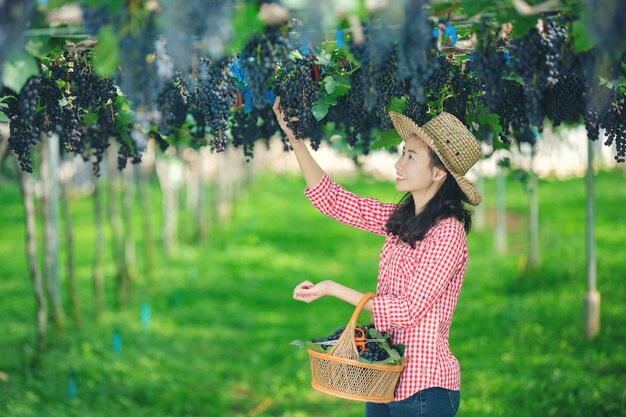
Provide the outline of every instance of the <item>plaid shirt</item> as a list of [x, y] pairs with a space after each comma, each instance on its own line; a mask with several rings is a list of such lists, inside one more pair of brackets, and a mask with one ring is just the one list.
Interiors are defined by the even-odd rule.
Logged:
[[453, 313], [460, 293], [468, 258], [466, 234], [462, 225], [456, 218], [448, 218], [441, 221], [428, 232], [423, 240], [417, 242], [415, 249], [401, 242], [398, 237], [389, 233], [384, 225], [397, 205], [358, 196], [346, 190], [325, 174], [316, 187], [306, 187], [305, 195], [320, 212], [347, 225], [383, 236], [385, 240], [380, 257], [376, 294], [372, 301], [375, 327], [380, 331], [390, 333], [393, 343], [406, 345], [404, 360], [405, 366], [396, 388], [394, 400], [399, 401], [429, 387], [440, 387], [452, 390], [460, 390], [460, 370], [458, 362], [449, 349], [449, 331]]

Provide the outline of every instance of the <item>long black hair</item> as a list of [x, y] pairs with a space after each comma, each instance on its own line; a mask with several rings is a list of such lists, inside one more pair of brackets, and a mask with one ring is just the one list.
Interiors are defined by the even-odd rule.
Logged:
[[400, 239], [415, 248], [416, 242], [424, 239], [427, 232], [439, 221], [451, 217], [457, 218], [463, 225], [467, 234], [471, 228], [471, 213], [465, 206], [464, 200], [465, 196], [454, 178], [445, 167], [436, 153], [429, 147], [431, 165], [446, 171], [447, 175], [441, 187], [419, 214], [415, 215], [415, 204], [413, 195], [409, 192], [404, 195], [387, 221], [386, 227], [389, 232], [400, 237]]

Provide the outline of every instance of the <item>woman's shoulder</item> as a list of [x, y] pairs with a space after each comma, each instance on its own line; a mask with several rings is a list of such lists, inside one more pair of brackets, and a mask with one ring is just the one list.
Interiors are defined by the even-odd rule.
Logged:
[[427, 236], [435, 236], [450, 235], [462, 237], [466, 237], [465, 229], [463, 224], [460, 220], [453, 216], [438, 220], [435, 225], [431, 228], [427, 234]]

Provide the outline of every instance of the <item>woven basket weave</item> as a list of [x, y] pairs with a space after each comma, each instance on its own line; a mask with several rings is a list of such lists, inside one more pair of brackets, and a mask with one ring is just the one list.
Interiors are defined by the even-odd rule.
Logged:
[[322, 353], [308, 349], [312, 372], [312, 387], [321, 392], [346, 399], [380, 403], [393, 401], [395, 387], [405, 364], [373, 364], [357, 362], [359, 355], [354, 338], [354, 333], [357, 319], [363, 307], [368, 300], [375, 296], [371, 292], [365, 294], [358, 304], [348, 324], [335, 345], [328, 352]]

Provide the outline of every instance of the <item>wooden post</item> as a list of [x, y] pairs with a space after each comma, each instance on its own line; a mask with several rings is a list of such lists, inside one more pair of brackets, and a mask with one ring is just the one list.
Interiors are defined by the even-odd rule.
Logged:
[[94, 201], [95, 223], [96, 230], [95, 245], [94, 267], [93, 276], [94, 302], [94, 321], [98, 323], [102, 314], [104, 303], [104, 274], [103, 270], [104, 248], [104, 220], [102, 194], [101, 185], [98, 178], [94, 176]]
[[600, 294], [596, 288], [596, 267], [595, 246], [594, 223], [593, 186], [593, 142], [587, 139], [588, 163], [586, 177], [586, 252], [587, 292], [584, 299], [585, 313], [585, 337], [589, 339], [593, 338], [599, 333], [600, 327]]
[[531, 153], [528, 184], [529, 198], [529, 247], [528, 270], [533, 274], [537, 272], [539, 268], [539, 239], [538, 235], [539, 231], [539, 216], [538, 211], [539, 211], [537, 191], [537, 175], [533, 168], [535, 150], [534, 145], [531, 149]]
[[[35, 303], [36, 307], [36, 350], [38, 354], [44, 351], [45, 344], [45, 338], [47, 323], [47, 306], [42, 279], [37, 259], [36, 222], [36, 215], [32, 185], [27, 177], [22, 171], [18, 164], [16, 164], [20, 183], [20, 187], [24, 204], [24, 211], [26, 227], [26, 249], [28, 264]], [[38, 357], [36, 357], [34, 362], [38, 362]]]
[[507, 249], [506, 232], [506, 222], [505, 199], [505, 182], [504, 169], [498, 164], [496, 176], [496, 222], [496, 249], [499, 254], [505, 253]]
[[54, 134], [49, 136], [45, 135], [43, 142], [42, 178], [44, 185], [45, 200], [44, 221], [45, 247], [45, 262], [44, 275], [51, 304], [53, 320], [56, 327], [61, 328], [64, 324], [64, 314], [62, 306], [59, 277], [59, 236], [58, 201], [59, 195], [58, 186], [59, 152], [60, 152], [58, 135]]

